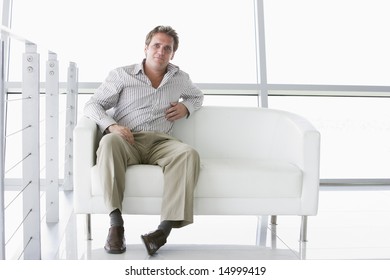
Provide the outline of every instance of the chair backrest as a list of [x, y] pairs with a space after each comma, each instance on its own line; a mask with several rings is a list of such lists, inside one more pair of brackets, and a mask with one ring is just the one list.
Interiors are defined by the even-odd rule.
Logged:
[[174, 124], [173, 135], [197, 149], [201, 156], [212, 158], [263, 158], [267, 156], [277, 136], [276, 130], [280, 127], [284, 112], [276, 110], [261, 108], [223, 107], [208, 107], [206, 106], [197, 111], [187, 119], [181, 119]]

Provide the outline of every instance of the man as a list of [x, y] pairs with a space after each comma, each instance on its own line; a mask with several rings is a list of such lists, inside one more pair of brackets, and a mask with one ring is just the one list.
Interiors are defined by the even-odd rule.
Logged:
[[178, 36], [175, 30], [168, 26], [158, 26], [146, 35], [145, 47], [144, 51], [146, 56], [142, 63], [118, 68], [110, 72], [108, 76], [85, 106], [85, 115], [95, 121], [105, 135], [99, 144], [97, 155], [97, 165], [99, 169], [100, 179], [104, 187], [105, 202], [110, 214], [110, 226], [105, 248], [108, 253], [123, 253], [126, 249], [123, 220], [121, 211], [125, 184], [125, 172], [127, 166], [137, 164], [151, 164], [161, 166], [164, 174], [164, 188], [161, 213], [161, 222], [155, 231], [141, 236], [149, 255], [153, 255], [159, 248], [165, 244], [172, 228], [177, 228], [193, 223], [193, 194], [199, 172], [199, 155], [193, 148], [170, 135], [174, 122], [179, 119], [188, 117], [202, 106], [203, 94], [191, 81], [188, 75], [170, 62], [174, 56], [179, 44]]

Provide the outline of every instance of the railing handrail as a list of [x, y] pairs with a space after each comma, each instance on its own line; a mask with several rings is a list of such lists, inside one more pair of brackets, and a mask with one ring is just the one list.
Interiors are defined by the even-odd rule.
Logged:
[[14, 39], [24, 43], [31, 43], [33, 42], [24, 37], [14, 32], [8, 27], [7, 26], [1, 25], [0, 28], [2, 36], [4, 34]]
[[2, 37], [3, 40], [7, 38], [3, 38], [3, 35], [5, 35], [9, 38], [16, 40], [22, 43], [29, 44], [33, 44], [40, 47], [40, 49], [48, 51], [50, 53], [54, 53], [51, 48], [50, 48], [41, 42], [33, 41], [22, 35], [18, 34], [8, 27], [1, 24], [0, 29]]

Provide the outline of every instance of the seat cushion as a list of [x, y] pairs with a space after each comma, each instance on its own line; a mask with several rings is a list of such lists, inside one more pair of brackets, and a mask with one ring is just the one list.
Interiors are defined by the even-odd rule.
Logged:
[[252, 198], [259, 197], [263, 198], [282, 197], [300, 197], [301, 193], [302, 179], [302, 172], [298, 167], [286, 162], [243, 159], [202, 159], [201, 172], [196, 192], [196, 197], [207, 197]]
[[[259, 197], [263, 198], [282, 197], [286, 198], [293, 197], [300, 197], [303, 177], [302, 172], [299, 168], [287, 162], [245, 159], [212, 159], [208, 158], [201, 160], [201, 170], [197, 187], [195, 193], [195, 197], [209, 198], [252, 198]], [[127, 168], [126, 175], [126, 184], [125, 197], [161, 197], [163, 190], [163, 175], [162, 170], [159, 166], [147, 165], [135, 165]], [[92, 168], [92, 195], [102, 196], [103, 192], [98, 179], [98, 172], [96, 166]]]

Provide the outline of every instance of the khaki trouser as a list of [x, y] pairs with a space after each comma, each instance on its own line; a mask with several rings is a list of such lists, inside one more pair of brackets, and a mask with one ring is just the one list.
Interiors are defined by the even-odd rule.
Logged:
[[106, 206], [110, 212], [116, 209], [121, 210], [125, 187], [125, 174], [127, 166], [138, 164], [148, 164], [161, 166], [164, 174], [164, 188], [162, 201], [161, 220], [179, 221], [175, 227], [181, 227], [189, 224], [193, 222], [193, 194], [198, 179], [200, 162], [198, 153], [190, 146], [182, 142], [171, 136], [162, 133], [146, 132], [134, 133], [135, 144], [131, 145], [121, 137], [115, 134], [108, 134], [104, 136], [100, 142], [97, 154], [97, 163], [100, 179], [104, 188], [104, 195]]

